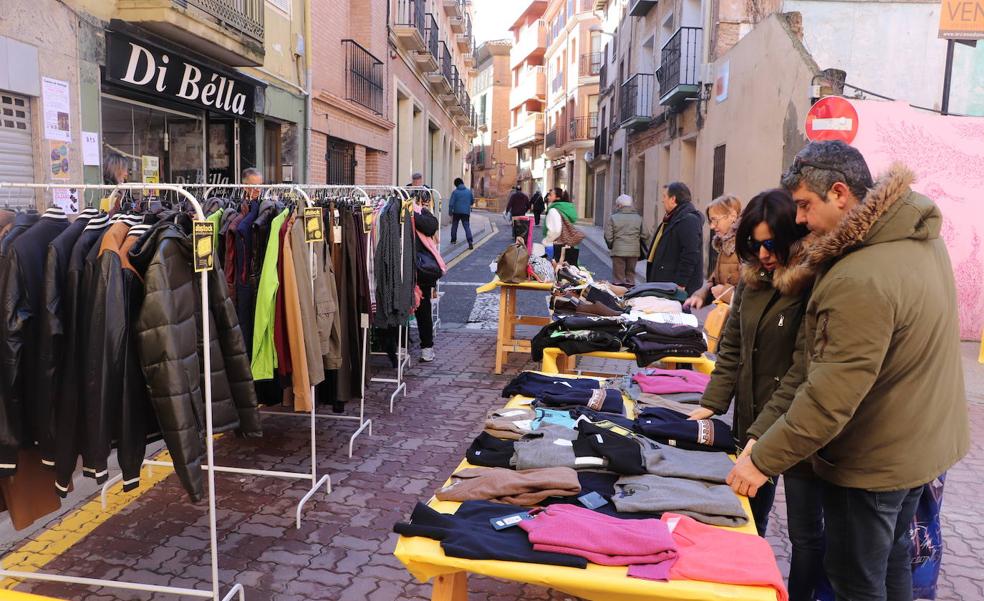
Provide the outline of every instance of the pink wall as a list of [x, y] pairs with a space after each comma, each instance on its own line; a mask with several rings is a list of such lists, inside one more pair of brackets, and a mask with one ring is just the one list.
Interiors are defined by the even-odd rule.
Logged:
[[979, 340], [984, 329], [984, 117], [946, 117], [912, 108], [903, 102], [863, 101], [854, 100], [859, 117], [859, 131], [853, 145], [861, 150], [876, 177], [895, 161], [900, 161], [916, 172], [917, 178], [913, 188], [933, 199], [941, 209], [944, 219], [942, 234], [950, 254], [958, 291], [958, 306], [962, 339]]

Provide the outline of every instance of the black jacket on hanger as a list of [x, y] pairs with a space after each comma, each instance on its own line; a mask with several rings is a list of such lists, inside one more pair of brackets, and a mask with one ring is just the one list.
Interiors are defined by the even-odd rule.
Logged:
[[[144, 300], [135, 326], [141, 363], [147, 382], [150, 398], [179, 479], [193, 501], [201, 500], [204, 492], [201, 469], [205, 453], [206, 426], [204, 400], [200, 275], [193, 271], [190, 220], [183, 214], [157, 223], [130, 251], [129, 258], [144, 280]], [[249, 359], [235, 309], [227, 294], [224, 276], [219, 268], [208, 271], [209, 296], [213, 433], [236, 428], [244, 436], [261, 436], [261, 430]]]
[[0, 278], [0, 390], [0, 475], [12, 475], [17, 467], [17, 456], [20, 446], [32, 446], [51, 415], [40, 415], [30, 392], [38, 368], [42, 287], [44, 276], [44, 260], [48, 244], [70, 225], [62, 209], [50, 209], [32, 226], [22, 232], [5, 250]]

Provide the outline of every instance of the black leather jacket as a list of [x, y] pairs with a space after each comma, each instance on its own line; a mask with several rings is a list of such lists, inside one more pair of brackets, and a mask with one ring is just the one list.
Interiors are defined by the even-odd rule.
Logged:
[[[204, 493], [201, 468], [205, 452], [206, 422], [204, 396], [200, 275], [193, 271], [190, 221], [184, 214], [160, 221], [130, 249], [129, 259], [143, 278], [145, 289], [144, 300], [135, 325], [140, 360], [152, 404], [180, 481], [194, 502], [201, 499]], [[236, 429], [244, 436], [261, 436], [261, 429], [250, 365], [235, 309], [227, 293], [224, 274], [217, 268], [208, 272], [213, 432]]]

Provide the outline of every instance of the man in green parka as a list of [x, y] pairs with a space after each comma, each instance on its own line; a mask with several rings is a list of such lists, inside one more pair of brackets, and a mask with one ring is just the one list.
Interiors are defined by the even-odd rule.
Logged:
[[915, 177], [905, 166], [894, 165], [875, 183], [859, 150], [841, 142], [812, 142], [799, 153], [781, 181], [798, 203], [797, 220], [821, 238], [810, 248], [808, 260], [819, 272], [805, 317], [805, 381], [799, 388], [788, 412], [774, 423], [733, 469], [728, 481], [737, 492], [753, 496], [761, 484], [811, 456], [815, 473], [824, 480], [823, 504], [827, 536], [825, 568], [839, 600], [871, 601], [912, 599], [907, 536], [923, 484], [930, 482], [962, 458], [969, 447], [968, 417], [960, 352], [955, 281], [948, 253], [940, 234], [942, 214], [933, 201], [909, 188]]

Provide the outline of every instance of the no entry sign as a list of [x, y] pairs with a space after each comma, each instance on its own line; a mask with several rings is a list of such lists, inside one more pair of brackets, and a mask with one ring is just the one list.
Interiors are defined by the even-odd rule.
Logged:
[[809, 111], [806, 118], [806, 135], [812, 141], [824, 141], [841, 140], [848, 144], [852, 143], [858, 132], [858, 114], [851, 102], [839, 96], [828, 96], [818, 101]]

